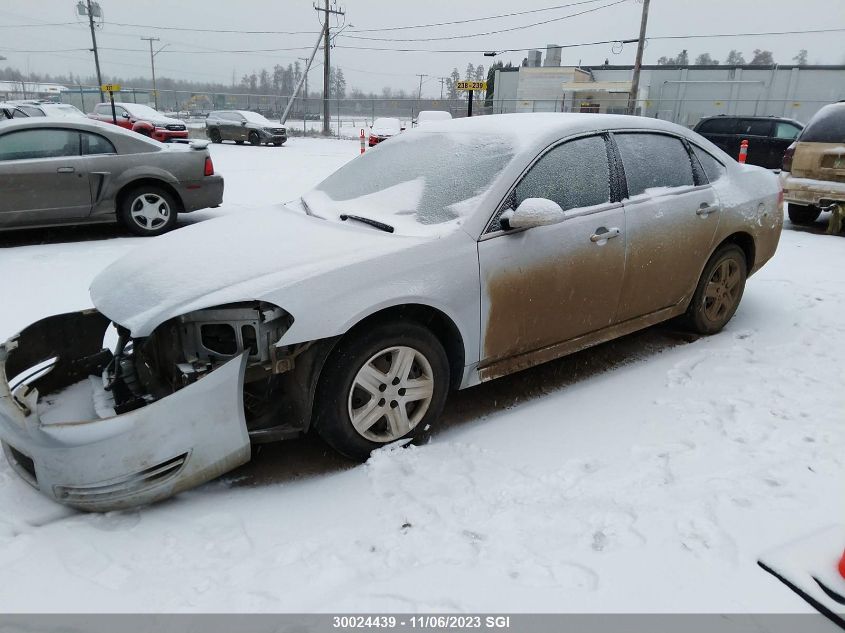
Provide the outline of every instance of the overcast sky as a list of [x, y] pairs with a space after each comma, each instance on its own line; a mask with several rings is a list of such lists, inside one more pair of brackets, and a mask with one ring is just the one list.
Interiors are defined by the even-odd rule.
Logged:
[[[467, 63], [488, 65], [494, 60], [476, 52], [407, 52], [360, 50], [352, 47], [482, 50], [521, 49], [495, 58], [519, 64], [528, 48], [637, 37], [642, 6], [637, 0], [598, 0], [557, 9], [462, 24], [413, 29], [375, 31], [371, 29], [478, 18], [574, 3], [579, 0], [413, 0], [349, 0], [342, 4], [349, 25], [336, 41], [331, 63], [343, 69], [348, 85], [379, 92], [384, 86], [416, 92], [419, 84], [417, 73], [424, 73], [423, 96], [437, 96], [440, 91], [439, 79], [456, 67], [463, 73]], [[148, 44], [140, 36], [158, 36], [166, 47], [156, 58], [158, 76], [232, 83], [232, 78], [279, 63], [286, 65], [308, 54], [320, 25], [311, 0], [100, 0], [106, 20], [97, 34], [104, 80], [109, 76], [149, 76]], [[845, 28], [845, 0], [652, 0], [647, 36], [680, 35]], [[94, 75], [93, 55], [86, 50], [39, 52], [90, 48], [90, 33], [82, 17], [76, 25], [75, 0], [42, 0], [14, 3], [2, 0], [0, 6], [0, 54], [8, 59], [0, 64], [41, 73]], [[789, 63], [801, 47], [809, 50], [809, 63], [845, 63], [845, 33], [650, 41], [645, 52], [645, 64], [687, 48], [691, 59], [704, 51], [723, 61], [730, 48], [741, 50], [749, 61], [754, 48], [771, 49], [776, 62]], [[617, 55], [610, 44], [563, 49], [563, 64], [599, 65], [609, 58], [611, 64], [632, 64], [636, 45], [628, 44]], [[524, 26], [596, 8], [590, 13], [509, 32], [433, 41], [381, 41], [352, 38], [450, 38]], [[160, 29], [165, 26], [203, 29], [306, 31], [300, 34], [206, 33]], [[234, 53], [209, 50], [300, 48], [272, 53]], [[311, 81], [321, 82], [321, 70], [311, 69]], [[26, 24], [41, 24], [36, 27], [13, 27]]]

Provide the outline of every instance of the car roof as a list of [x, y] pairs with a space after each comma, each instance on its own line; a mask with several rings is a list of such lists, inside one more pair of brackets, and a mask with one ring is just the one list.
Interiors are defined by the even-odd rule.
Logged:
[[21, 129], [44, 128], [63, 127], [99, 133], [120, 134], [134, 134], [120, 127], [86, 118], [60, 117], [35, 117], [7, 120], [0, 130], [4, 132]]
[[546, 146], [568, 136], [598, 131], [620, 129], [666, 132], [688, 137], [701, 138], [686, 127], [656, 118], [636, 116], [592, 113], [510, 113], [503, 114], [456, 118], [428, 123], [423, 127], [414, 128], [422, 133], [463, 133], [490, 136], [506, 136], [513, 142], [518, 151], [533, 149], [539, 146]]
[[753, 120], [767, 120], [788, 122], [796, 124], [802, 127], [805, 125], [797, 120], [791, 118], [774, 115], [730, 115], [720, 114], [704, 117], [699, 120], [699, 123], [707, 120], [711, 120], [715, 119], [720, 120], [730, 120], [734, 119]]

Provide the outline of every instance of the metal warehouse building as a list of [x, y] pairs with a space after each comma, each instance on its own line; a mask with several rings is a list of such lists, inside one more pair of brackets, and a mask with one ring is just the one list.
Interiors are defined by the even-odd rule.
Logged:
[[[805, 123], [822, 105], [845, 99], [845, 65], [729, 66], [725, 65], [678, 66], [670, 65], [643, 65], [637, 99], [637, 113], [671, 121], [692, 127], [703, 117], [717, 115], [768, 115], [789, 117]], [[496, 71], [492, 108], [493, 113], [547, 111], [626, 113], [633, 66], [602, 65], [591, 67], [539, 66]]]

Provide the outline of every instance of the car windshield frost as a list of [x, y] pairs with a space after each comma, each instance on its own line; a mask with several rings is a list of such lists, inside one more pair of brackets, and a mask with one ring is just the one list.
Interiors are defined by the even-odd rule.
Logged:
[[132, 104], [124, 107], [134, 116], [139, 117], [162, 117], [161, 113], [150, 107], [145, 105], [137, 104]]
[[451, 222], [458, 224], [476, 209], [477, 201], [513, 157], [515, 150], [503, 137], [489, 135], [447, 134], [416, 131], [390, 140], [348, 163], [330, 176], [302, 198], [312, 214], [331, 220], [338, 220], [340, 214], [359, 215], [394, 226], [399, 233], [431, 233], [436, 226]]
[[247, 121], [254, 123], [261, 124], [271, 124], [271, 122], [262, 115], [257, 113], [246, 111], [242, 111], [241, 113]]

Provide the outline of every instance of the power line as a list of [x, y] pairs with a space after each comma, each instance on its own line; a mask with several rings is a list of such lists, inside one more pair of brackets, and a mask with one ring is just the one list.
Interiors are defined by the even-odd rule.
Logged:
[[284, 35], [317, 34], [321, 31], [286, 31], [262, 30], [215, 29], [187, 27], [149, 25], [113, 22], [108, 23], [113, 26], [152, 29], [191, 32], [214, 33], [253, 34]]
[[481, 33], [447, 36], [424, 38], [385, 38], [351, 35], [344, 35], [345, 38], [353, 39], [392, 42], [421, 42], [451, 40], [471, 38], [516, 31], [565, 20], [621, 4], [629, 0], [616, 0], [615, 2], [559, 17], [520, 26], [494, 30]]
[[[700, 34], [649, 36], [646, 40], [653, 40], [746, 37], [761, 36], [815, 34], [845, 32], [845, 28], [757, 32]], [[513, 48], [497, 48], [493, 47], [472, 49], [440, 49], [393, 47], [351, 46], [336, 45], [337, 49], [404, 52], [443, 53], [482, 53], [492, 50], [502, 53], [523, 51], [539, 47], [536, 45], [524, 46]], [[167, 54], [240, 54], [271, 53], [287, 51], [310, 50], [307, 46], [257, 49], [166, 50], [161, 52]], [[637, 42], [637, 38], [625, 38], [557, 45], [561, 48], [568, 48], [608, 44]], [[86, 48], [51, 49], [47, 50], [18, 49], [0, 47], [0, 52], [23, 53], [58, 53], [91, 50]], [[147, 49], [137, 49], [113, 47], [98, 47], [103, 50], [147, 53]]]
[[582, 0], [579, 2], [574, 2], [550, 7], [507, 13], [483, 17], [443, 22], [413, 25], [387, 27], [363, 29], [355, 29], [354, 32], [368, 32], [389, 31], [404, 30], [470, 23], [529, 14], [554, 10], [598, 2], [602, 0]]
[[58, 23], [50, 23], [28, 24], [6, 24], [0, 25], [0, 28], [17, 28], [40, 27], [52, 27], [57, 26], [78, 25], [78, 22], [62, 22]]

